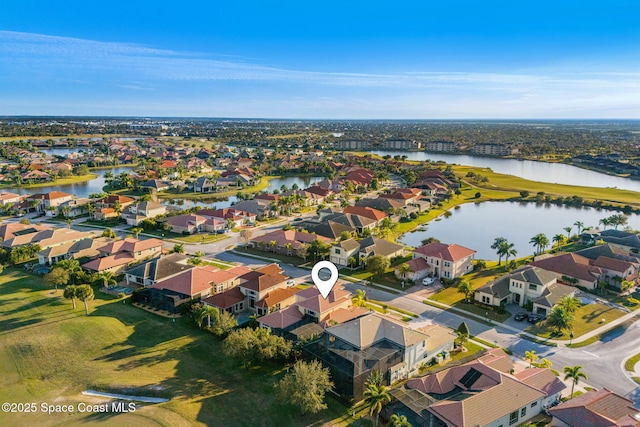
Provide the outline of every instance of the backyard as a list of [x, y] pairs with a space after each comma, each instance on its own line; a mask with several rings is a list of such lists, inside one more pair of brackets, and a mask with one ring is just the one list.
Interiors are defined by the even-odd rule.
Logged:
[[57, 293], [41, 284], [41, 280], [18, 269], [7, 269], [0, 277], [0, 305], [3, 309], [0, 324], [0, 399], [6, 402], [41, 402], [61, 404], [72, 404], [82, 401], [97, 402], [79, 394], [86, 389], [170, 398], [170, 402], [154, 405], [139, 405], [135, 413], [68, 414], [3, 414], [3, 425], [55, 425], [71, 423], [119, 425], [247, 425], [320, 425], [331, 420], [342, 426], [352, 422], [347, 409], [331, 398], [327, 398], [328, 409], [318, 414], [303, 416], [288, 406], [276, 402], [273, 397], [273, 386], [285, 369], [279, 365], [268, 365], [243, 371], [237, 362], [224, 356], [220, 341], [205, 332], [197, 330], [187, 316], [171, 321], [132, 307], [128, 302], [96, 292], [96, 300], [89, 302], [91, 316], [85, 316], [81, 301], [74, 312], [69, 300], [63, 299], [61, 289]]

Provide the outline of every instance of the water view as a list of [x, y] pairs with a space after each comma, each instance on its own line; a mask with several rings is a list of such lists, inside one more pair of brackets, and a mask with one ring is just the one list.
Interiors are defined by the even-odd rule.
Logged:
[[[504, 237], [514, 244], [519, 257], [533, 254], [535, 248], [528, 242], [535, 234], [544, 233], [551, 242], [554, 235], [561, 233], [566, 234], [565, 227], [573, 227], [572, 234], [576, 233], [577, 229], [573, 224], [577, 221], [581, 221], [587, 226], [597, 227], [600, 219], [610, 216], [616, 212], [586, 208], [577, 208], [552, 205], [537, 205], [533, 203], [503, 202], [486, 202], [479, 204], [472, 203], [461, 205], [459, 209], [453, 209], [449, 218], [441, 217], [423, 227], [427, 229], [405, 234], [399, 241], [404, 244], [416, 247], [420, 246], [423, 239], [434, 237], [445, 243], [456, 243], [477, 250], [476, 259], [498, 259], [494, 250], [490, 248], [496, 237]], [[629, 226], [634, 229], [640, 229], [640, 215], [629, 215]]]
[[570, 165], [559, 163], [551, 163], [535, 161], [472, 156], [468, 155], [399, 151], [371, 151], [375, 155], [407, 156], [408, 160], [421, 161], [443, 161], [448, 163], [491, 168], [494, 172], [516, 176], [530, 180], [544, 182], [583, 186], [588, 186], [605, 188], [609, 187], [636, 191], [640, 192], [640, 181], [636, 181], [626, 178], [608, 175]]

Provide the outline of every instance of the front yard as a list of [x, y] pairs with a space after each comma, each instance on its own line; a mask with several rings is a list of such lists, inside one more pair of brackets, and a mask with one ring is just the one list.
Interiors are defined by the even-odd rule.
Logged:
[[[607, 306], [600, 303], [593, 303], [580, 306], [575, 313], [575, 320], [573, 324], [573, 329], [574, 339], [625, 315], [625, 313], [619, 309]], [[548, 326], [546, 320], [541, 323], [528, 327], [525, 331], [543, 338], [565, 339], [569, 340], [569, 333], [565, 331], [562, 336], [554, 336], [555, 329]]]

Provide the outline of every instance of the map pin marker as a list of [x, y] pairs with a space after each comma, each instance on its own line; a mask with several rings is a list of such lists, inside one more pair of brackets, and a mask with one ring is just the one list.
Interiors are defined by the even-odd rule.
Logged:
[[[311, 276], [314, 283], [317, 288], [324, 299], [328, 296], [338, 279], [339, 275], [337, 267], [330, 261], [321, 261], [316, 263], [312, 269]], [[332, 275], [326, 280], [322, 280], [319, 276], [319, 272], [323, 269], [328, 269]]]

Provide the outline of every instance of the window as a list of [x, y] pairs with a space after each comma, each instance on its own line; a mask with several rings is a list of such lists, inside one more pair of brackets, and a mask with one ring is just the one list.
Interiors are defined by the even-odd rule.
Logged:
[[528, 408], [524, 407], [521, 409], [521, 413], [520, 415], [521, 417], [525, 417], [526, 413], [526, 409]]
[[531, 409], [532, 408], [536, 406], [537, 406], [538, 402], [536, 401], [532, 403], [531, 403], [530, 407], [531, 405]]
[[537, 290], [537, 285], [533, 284], [530, 283], [529, 285], [529, 289], [535, 291]]
[[339, 248], [335, 248], [335, 252], [338, 256], [339, 255], [341, 254], [341, 250]]
[[445, 261], [444, 264], [445, 267], [450, 267], [451, 263], [447, 261]]
[[519, 417], [518, 416], [518, 411], [516, 410], [510, 414], [509, 421], [509, 425], [512, 425], [518, 422]]

